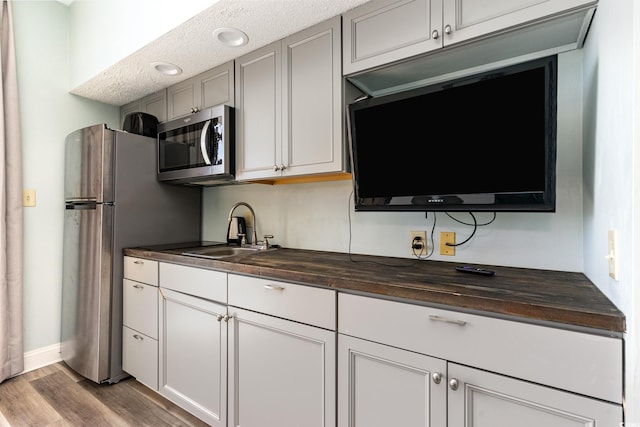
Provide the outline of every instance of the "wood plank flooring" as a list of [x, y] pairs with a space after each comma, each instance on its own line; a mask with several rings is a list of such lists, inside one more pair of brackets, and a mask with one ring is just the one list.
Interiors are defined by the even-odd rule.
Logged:
[[170, 426], [200, 427], [208, 425], [201, 421], [133, 379], [127, 379], [111, 385], [105, 384], [99, 385], [78, 375], [67, 367], [62, 361], [9, 379], [0, 384], [0, 427], [41, 426], [151, 426], [155, 427]]

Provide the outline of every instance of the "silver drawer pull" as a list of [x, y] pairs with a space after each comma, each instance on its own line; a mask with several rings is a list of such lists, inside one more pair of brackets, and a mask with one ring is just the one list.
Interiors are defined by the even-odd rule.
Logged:
[[264, 285], [263, 287], [268, 290], [272, 290], [281, 291], [285, 290], [285, 288], [281, 286], [273, 285]]
[[464, 326], [468, 323], [465, 321], [454, 319], [450, 319], [435, 315], [429, 315], [429, 319], [435, 321], [443, 322], [453, 324], [455, 324], [459, 326]]
[[136, 289], [140, 289], [141, 290], [145, 288], [142, 285], [136, 284], [132, 286]]
[[132, 263], [139, 265], [143, 265], [144, 263], [143, 261], [137, 260]]
[[135, 334], [134, 333], [133, 338], [139, 341], [143, 341], [144, 339], [143, 337], [137, 334]]

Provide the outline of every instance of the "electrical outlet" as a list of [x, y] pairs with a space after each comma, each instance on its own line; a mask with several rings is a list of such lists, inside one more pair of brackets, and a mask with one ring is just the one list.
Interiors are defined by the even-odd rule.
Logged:
[[410, 231], [410, 240], [409, 244], [410, 248], [410, 254], [418, 257], [422, 256], [426, 256], [427, 250], [426, 231]]
[[36, 198], [35, 189], [23, 189], [23, 206], [26, 207], [35, 207], [36, 205]]
[[446, 243], [455, 244], [455, 232], [440, 232], [440, 255], [446, 255], [451, 256], [455, 255], [455, 246], [450, 246]]

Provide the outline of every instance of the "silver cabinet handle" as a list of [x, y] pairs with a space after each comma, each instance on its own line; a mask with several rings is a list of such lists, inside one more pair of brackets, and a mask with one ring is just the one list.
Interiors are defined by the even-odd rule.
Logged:
[[429, 315], [429, 319], [433, 321], [437, 321], [447, 323], [454, 324], [460, 326], [464, 326], [468, 323], [466, 321], [455, 319], [450, 319], [435, 315]]
[[226, 322], [228, 322], [231, 318], [232, 317], [226, 314], [223, 316], [223, 320]]
[[133, 262], [135, 263], [134, 264], [138, 265], [142, 265], [145, 263], [142, 261], [137, 260]]
[[144, 339], [143, 337], [137, 334], [135, 334], [134, 333], [133, 338], [139, 341], [143, 341]]
[[264, 285], [263, 287], [268, 290], [272, 290], [281, 291], [285, 290], [285, 288], [280, 286], [274, 285]]
[[452, 30], [452, 27], [450, 25], [446, 25], [444, 28], [444, 31], [446, 35], [451, 34]]
[[438, 372], [434, 372], [432, 375], [433, 382], [436, 384], [440, 384], [442, 379], [442, 374]]
[[141, 290], [145, 289], [144, 288], [142, 285], [136, 284], [132, 286], [134, 287], [133, 288]]
[[223, 321], [228, 322], [228, 321], [230, 318], [230, 316], [226, 314], [225, 315], [219, 314], [218, 313], [216, 321], [217, 320], [219, 322]]
[[434, 40], [437, 40], [439, 38], [439, 34], [438, 30], [433, 30], [431, 35]]
[[458, 389], [459, 385], [459, 383], [457, 379], [454, 378], [450, 380], [449, 383], [450, 388], [454, 391]]
[[223, 315], [219, 314], [217, 316], [217, 321], [220, 322], [222, 321], [223, 317]]

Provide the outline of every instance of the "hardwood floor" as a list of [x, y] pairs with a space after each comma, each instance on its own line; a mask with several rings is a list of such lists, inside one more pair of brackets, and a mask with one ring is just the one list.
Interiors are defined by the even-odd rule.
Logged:
[[67, 367], [62, 361], [9, 379], [0, 384], [0, 426], [93, 426], [194, 426], [199, 427], [208, 425], [196, 418], [133, 379], [127, 379], [111, 385], [106, 384], [100, 385], [81, 377]]

